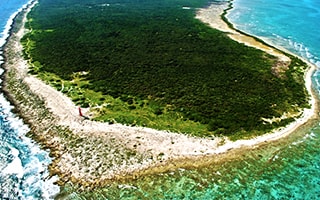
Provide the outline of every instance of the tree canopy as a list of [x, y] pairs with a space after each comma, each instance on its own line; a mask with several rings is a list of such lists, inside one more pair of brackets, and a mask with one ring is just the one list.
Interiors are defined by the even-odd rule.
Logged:
[[[206, 125], [208, 132], [227, 135], [244, 132], [269, 130], [291, 120], [284, 120], [280, 123], [266, 123], [261, 118], [279, 117], [285, 112], [307, 105], [307, 95], [304, 87], [303, 70], [307, 66], [297, 58], [292, 57], [293, 61], [286, 73], [285, 77], [278, 77], [273, 74], [271, 69], [276, 63], [276, 58], [261, 51], [238, 43], [230, 39], [223, 33], [207, 26], [194, 18], [197, 7], [204, 7], [207, 1], [167, 0], [111, 0], [107, 2], [100, 0], [87, 0], [83, 1], [69, 0], [39, 0], [39, 4], [29, 13], [27, 25], [32, 31], [23, 38], [26, 58], [31, 59], [36, 67], [30, 70], [34, 73], [50, 72], [65, 80], [71, 80], [75, 72], [89, 72], [83, 76], [88, 82], [86, 88], [121, 100], [129, 104], [133, 103], [132, 96], [136, 99], [148, 100], [157, 106], [157, 116], [167, 112], [173, 112], [180, 113], [185, 119]], [[192, 9], [182, 9], [187, 5]]]

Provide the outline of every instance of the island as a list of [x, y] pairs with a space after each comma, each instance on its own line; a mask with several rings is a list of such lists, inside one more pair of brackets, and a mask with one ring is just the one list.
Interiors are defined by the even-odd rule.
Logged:
[[[200, 4], [182, 5], [178, 8], [165, 4], [159, 12], [149, 3], [144, 7], [147, 11], [131, 5], [132, 9], [126, 10], [133, 19], [125, 15], [121, 6], [111, 4], [77, 4], [67, 3], [58, 8], [61, 12], [49, 8], [50, 1], [35, 1], [16, 17], [5, 50], [6, 57], [3, 90], [14, 105], [17, 112], [31, 128], [29, 135], [44, 148], [49, 150], [54, 159], [49, 168], [51, 176], [59, 175], [58, 185], [63, 186], [70, 184], [80, 190], [88, 190], [107, 185], [111, 182], [137, 178], [144, 175], [191, 167], [201, 167], [225, 158], [236, 157], [238, 151], [255, 148], [263, 144], [286, 136], [303, 125], [311, 125], [317, 117], [317, 99], [312, 91], [311, 76], [314, 70], [314, 66], [301, 58], [267, 44], [263, 41], [233, 28], [225, 16], [233, 2], [214, 3], [205, 8], [194, 8]], [[101, 19], [89, 17], [88, 13], [100, 15]], [[65, 9], [75, 8], [65, 14]], [[118, 19], [124, 19], [122, 23], [116, 23]], [[141, 17], [141, 11], [148, 15]], [[149, 25], [143, 17], [148, 17]], [[111, 9], [115, 14], [104, 10]], [[83, 14], [82, 18], [78, 18], [79, 13]], [[107, 19], [103, 13], [110, 15]], [[100, 32], [95, 29], [107, 30]]]

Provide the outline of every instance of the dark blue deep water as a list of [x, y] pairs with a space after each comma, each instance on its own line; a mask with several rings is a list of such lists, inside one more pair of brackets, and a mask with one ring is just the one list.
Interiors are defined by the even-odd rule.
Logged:
[[[49, 179], [48, 175], [49, 175], [47, 168], [51, 161], [51, 159], [48, 152], [41, 150], [39, 146], [30, 139], [25, 136], [25, 135], [29, 130], [28, 126], [24, 124], [22, 120], [16, 117], [11, 111], [12, 107], [2, 94], [0, 94], [0, 199], [52, 199], [55, 194], [59, 191], [59, 187], [53, 185], [54, 178]], [[27, 5], [28, 1], [26, 0], [0, 0], [0, 65], [4, 62], [2, 54], [3, 53], [2, 48], [8, 36], [11, 23], [14, 17], [22, 7]], [[4, 72], [0, 69], [2, 74]]]
[[[115, 184], [108, 187], [96, 190], [86, 194], [74, 192], [66, 199], [196, 199], [257, 199], [261, 200], [276, 199], [320, 199], [320, 125], [296, 133], [287, 138], [266, 145], [258, 149], [246, 152], [238, 158], [230, 161], [211, 165], [197, 169], [182, 169], [173, 172], [144, 177], [127, 183], [123, 185]], [[306, 59], [320, 67], [320, 1], [316, 0], [233, 0], [234, 7], [229, 13], [228, 18], [238, 28], [248, 33], [259, 37], [271, 44], [282, 47]], [[40, 150], [39, 146], [25, 136], [28, 128], [23, 122], [12, 114], [10, 105], [0, 94], [0, 199], [47, 199], [60, 190], [52, 184], [52, 180], [47, 180], [48, 173], [47, 166], [51, 161], [48, 152]], [[5, 31], [1, 34], [0, 47], [7, 36], [8, 18], [29, 1], [26, 0], [0, 0], [0, 32]], [[320, 92], [320, 74], [318, 70], [313, 76], [314, 87]]]

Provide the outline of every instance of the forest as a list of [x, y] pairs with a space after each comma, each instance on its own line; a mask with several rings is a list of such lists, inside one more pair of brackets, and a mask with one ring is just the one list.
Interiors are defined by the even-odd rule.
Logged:
[[[297, 58], [291, 56], [292, 62], [282, 77], [274, 75], [271, 68], [277, 64], [277, 59], [261, 51], [238, 43], [230, 39], [223, 33], [207, 26], [195, 18], [197, 8], [206, 7], [208, 1], [166, 0], [87, 0], [83, 1], [71, 0], [39, 0], [39, 4], [29, 13], [26, 27], [32, 30], [21, 39], [24, 46], [24, 55], [32, 64], [29, 71], [68, 95], [79, 105], [97, 111], [94, 120], [121, 123], [174, 131], [200, 136], [220, 135], [241, 136], [259, 135], [295, 120], [290, 118], [267, 124], [262, 118], [280, 117], [286, 112], [297, 112], [299, 108], [308, 107], [308, 96], [304, 86], [303, 75], [307, 65]], [[177, 120], [183, 124], [175, 126]], [[185, 128], [190, 126], [195, 128]]]

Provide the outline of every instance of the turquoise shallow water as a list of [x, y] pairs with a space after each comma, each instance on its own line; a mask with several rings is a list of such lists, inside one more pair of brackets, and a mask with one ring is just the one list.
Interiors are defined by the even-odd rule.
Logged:
[[111, 199], [216, 199], [259, 199], [263, 200], [274, 199], [319, 199], [320, 195], [320, 178], [319, 174], [320, 166], [319, 142], [320, 136], [320, 127], [315, 127], [313, 129], [294, 134], [289, 137], [264, 146], [258, 149], [237, 153], [238, 158], [219, 162], [214, 162], [204, 167], [196, 169], [181, 169], [172, 172], [151, 176], [141, 177], [137, 180], [127, 182], [122, 184], [116, 183], [105, 188], [82, 194], [76, 192], [69, 196], [69, 199], [88, 199], [93, 198], [102, 199], [106, 198]]
[[[316, 126], [291, 135], [287, 138], [276, 141], [254, 150], [240, 152], [238, 158], [221, 162], [214, 162], [207, 166], [197, 169], [181, 169], [177, 171], [152, 176], [142, 177], [137, 180], [125, 183], [121, 185], [115, 184], [103, 189], [87, 193], [73, 193], [69, 199], [85, 199], [93, 197], [102, 199], [106, 198], [113, 199], [240, 199], [257, 199], [261, 200], [278, 199], [302, 199], [315, 200], [320, 198], [320, 126]], [[320, 30], [315, 27], [319, 27], [320, 9], [319, 3], [314, 0], [303, 1], [293, 0], [280, 1], [272, 0], [236, 0], [228, 18], [239, 29], [262, 38], [272, 44], [286, 49], [307, 59], [319, 67], [320, 49]], [[318, 70], [313, 77], [313, 84], [317, 91], [320, 91], [318, 81], [320, 77]]]
[[[196, 169], [180, 169], [176, 171], [150, 176], [140, 177], [139, 179], [122, 183], [115, 183], [105, 188], [86, 193], [68, 191], [69, 195], [65, 199], [262, 199], [320, 199], [320, 125], [295, 134], [287, 138], [266, 145], [258, 149], [238, 153], [238, 158], [221, 162], [214, 162], [204, 167]], [[320, 4], [314, 0], [306, 0], [302, 1], [294, 0], [289, 1], [261, 0], [235, 0], [234, 9], [230, 12], [229, 19], [240, 29], [257, 36], [262, 37], [276, 45], [281, 46], [304, 57], [319, 66], [320, 53], [318, 48], [320, 44], [319, 23]], [[1, 164], [2, 174], [0, 174], [1, 194], [0, 198], [19, 199], [40, 199], [49, 197], [44, 195], [46, 191], [52, 190], [53, 186], [49, 183], [44, 182], [47, 172], [44, 167], [51, 161], [47, 152], [40, 150], [38, 146], [23, 136], [27, 130], [19, 119], [7, 117], [12, 116], [8, 103], [4, 100], [2, 112], [0, 117], [1, 129]], [[6, 19], [26, 2], [17, 0], [17, 5], [10, 11], [6, 10], [9, 14]], [[313, 78], [314, 86], [318, 88], [320, 77], [317, 72]], [[16, 171], [7, 168], [13, 161], [22, 163], [15, 166]], [[6, 3], [13, 3], [13, 0], [6, 0]], [[22, 136], [22, 142], [18, 136]], [[3, 9], [8, 7], [0, 6]]]
[[232, 2], [234, 7], [228, 15], [228, 19], [234, 24], [236, 28], [257, 36], [262, 37], [266, 40], [274, 44], [285, 48], [295, 53], [308, 59], [320, 67], [320, 48], [319, 50], [320, 40], [319, 30], [320, 24], [320, 2], [316, 0], [286, 0], [282, 1], [270, 0], [253, 0], [249, 1], [243, 0], [236, 0]]
[[[253, 0], [249, 1], [241, 0], [234, 0], [234, 7], [228, 15], [228, 19], [239, 29], [256, 36], [261, 37], [270, 43], [284, 48], [314, 63], [319, 69], [320, 65], [320, 30], [317, 28], [320, 27], [320, 2], [316, 0], [286, 0], [282, 1], [270, 0]], [[318, 125], [317, 127], [307, 131], [293, 141], [292, 145], [288, 145], [282, 148], [284, 150], [277, 159], [282, 161], [277, 173], [272, 173], [261, 180], [253, 182], [250, 186], [259, 191], [267, 185], [271, 187], [269, 193], [269, 198], [267, 194], [263, 199], [277, 199], [281, 198], [288, 199], [320, 199], [320, 152], [319, 148], [320, 146], [319, 137], [320, 129]], [[319, 93], [319, 85], [320, 75], [318, 69], [313, 76], [314, 86]], [[258, 198], [254, 194], [253, 197]]]

